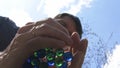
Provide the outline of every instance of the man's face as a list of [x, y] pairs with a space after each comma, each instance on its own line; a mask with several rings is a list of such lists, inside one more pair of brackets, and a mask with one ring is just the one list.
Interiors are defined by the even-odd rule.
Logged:
[[69, 16], [65, 16], [61, 18], [57, 18], [57, 21], [62, 25], [69, 31], [70, 35], [74, 32], [77, 32], [75, 23]]

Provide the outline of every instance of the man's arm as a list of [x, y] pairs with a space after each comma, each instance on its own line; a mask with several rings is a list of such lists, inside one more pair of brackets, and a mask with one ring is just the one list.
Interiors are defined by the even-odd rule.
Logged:
[[70, 45], [72, 44], [72, 40], [69, 35], [68, 32], [67, 33], [64, 27], [63, 27], [59, 24], [53, 21], [54, 20], [50, 18], [43, 21], [40, 21], [35, 24], [31, 25], [27, 25], [19, 29], [16, 35], [13, 39], [11, 43], [4, 52], [1, 56], [3, 57], [0, 61], [0, 67], [3, 68], [22, 68], [22, 64], [24, 63], [25, 59], [27, 59], [31, 54], [32, 56], [33, 52], [38, 50], [42, 48], [50, 48], [48, 47], [57, 48], [62, 48], [66, 45]]

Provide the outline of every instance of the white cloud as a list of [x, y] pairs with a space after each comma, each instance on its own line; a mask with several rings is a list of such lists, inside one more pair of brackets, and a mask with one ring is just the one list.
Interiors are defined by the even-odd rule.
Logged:
[[[49, 16], [47, 17], [53, 17], [57, 14], [61, 12], [67, 12], [75, 15], [80, 12], [82, 11], [80, 10], [84, 7], [85, 9], [85, 7], [89, 8], [92, 6], [90, 5], [93, 0], [45, 0], [43, 1], [39, 1], [42, 2], [43, 6], [42, 5], [38, 6], [40, 12], [41, 11], [45, 11], [43, 12]], [[61, 10], [64, 9], [66, 10]]]
[[91, 2], [94, 0], [78, 0], [77, 4], [74, 4], [70, 5], [70, 10], [69, 8], [68, 12], [75, 15], [83, 10], [81, 9], [84, 8], [90, 8], [91, 6]]
[[[46, 0], [45, 3], [45, 8], [44, 6], [45, 10], [45, 13], [49, 16], [54, 16], [59, 13], [62, 8], [69, 7], [69, 5], [73, 2], [75, 1], [73, 0]], [[51, 1], [52, 1], [52, 2], [51, 3]]]
[[115, 46], [117, 47], [115, 48], [112, 55], [108, 57], [108, 63], [105, 64], [104, 68], [119, 68], [120, 66], [120, 44]]
[[32, 21], [32, 17], [31, 19], [30, 16], [26, 11], [18, 9], [13, 9], [9, 12], [11, 13], [7, 16], [11, 18], [9, 19], [12, 19], [16, 24], [16, 25], [20, 27], [25, 25], [27, 22], [31, 22]]
[[[38, 13], [38, 15], [36, 16], [39, 16], [38, 18], [44, 17], [42, 18], [49, 17], [53, 17], [57, 14], [63, 12], [67, 12], [75, 15], [80, 12], [82, 11], [80, 10], [84, 7], [90, 7], [90, 5], [92, 1], [93, 0], [40, 0], [40, 4], [39, 2], [38, 6], [36, 6], [36, 10], [33, 10], [36, 12], [33, 12], [33, 14]], [[29, 3], [24, 6], [23, 7], [25, 1], [21, 0], [15, 1], [17, 0], [13, 0], [9, 2], [6, 0], [0, 0], [0, 5], [3, 7], [0, 7], [1, 9], [0, 15], [1, 13], [1, 15], [11, 17], [9, 18], [16, 22], [17, 25], [19, 26], [23, 26], [26, 22], [31, 21], [33, 20], [31, 19], [29, 14], [26, 12], [29, 12], [30, 14], [30, 11], [25, 12], [27, 11], [25, 11], [20, 9], [20, 8], [24, 9], [27, 8], [31, 8], [27, 5], [29, 5]], [[4, 5], [6, 4], [9, 6]], [[33, 17], [35, 16], [30, 16]], [[35, 19], [37, 18], [32, 18]], [[33, 2], [32, 4], [34, 4]], [[12, 11], [11, 9], [12, 7]], [[14, 2], [16, 3], [13, 3]], [[14, 8], [16, 9], [13, 9]], [[5, 10], [2, 10], [3, 9]], [[64, 9], [66, 10], [63, 10]], [[39, 14], [40, 12], [40, 15]]]
[[37, 11], [41, 11], [40, 10], [44, 4], [44, 1], [46, 0], [40, 0], [40, 2], [37, 7]]

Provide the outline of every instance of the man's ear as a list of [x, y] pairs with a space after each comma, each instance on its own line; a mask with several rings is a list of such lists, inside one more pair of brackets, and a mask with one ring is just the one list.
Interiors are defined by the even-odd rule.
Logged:
[[77, 32], [73, 32], [71, 36], [72, 40], [73, 38], [73, 43], [72, 47], [80, 51], [86, 51], [88, 43], [88, 40], [86, 39], [81, 39], [80, 41], [80, 37], [78, 33]]
[[88, 44], [88, 40], [87, 39], [83, 39], [80, 41], [81, 47], [82, 49], [80, 50], [84, 52], [85, 51], [86, 52]]

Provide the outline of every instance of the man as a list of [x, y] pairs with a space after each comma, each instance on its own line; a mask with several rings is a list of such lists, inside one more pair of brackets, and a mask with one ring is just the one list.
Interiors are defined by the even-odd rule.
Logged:
[[[59, 17], [55, 17], [55, 19], [48, 18], [48, 19], [36, 22], [35, 24], [30, 24], [23, 27], [19, 29], [14, 38], [8, 47], [4, 51], [1, 55], [2, 59], [1, 57], [0, 67], [5, 68], [22, 68], [22, 66], [26, 58], [27, 59], [33, 52], [42, 48], [50, 47], [55, 48], [63, 48], [67, 46], [68, 46], [72, 47], [72, 51], [74, 54], [73, 60], [69, 68], [80, 68], [82, 65], [84, 58], [87, 46], [87, 41], [86, 39], [80, 40], [81, 34], [79, 37], [80, 32], [82, 32], [81, 30], [78, 35], [77, 31], [78, 33], [78, 29], [75, 23], [76, 23], [70, 16], [70, 14], [64, 13], [62, 13], [66, 15], [65, 16]], [[2, 65], [6, 64], [5, 65], [5, 66]], [[66, 25], [63, 25], [64, 24]]]

